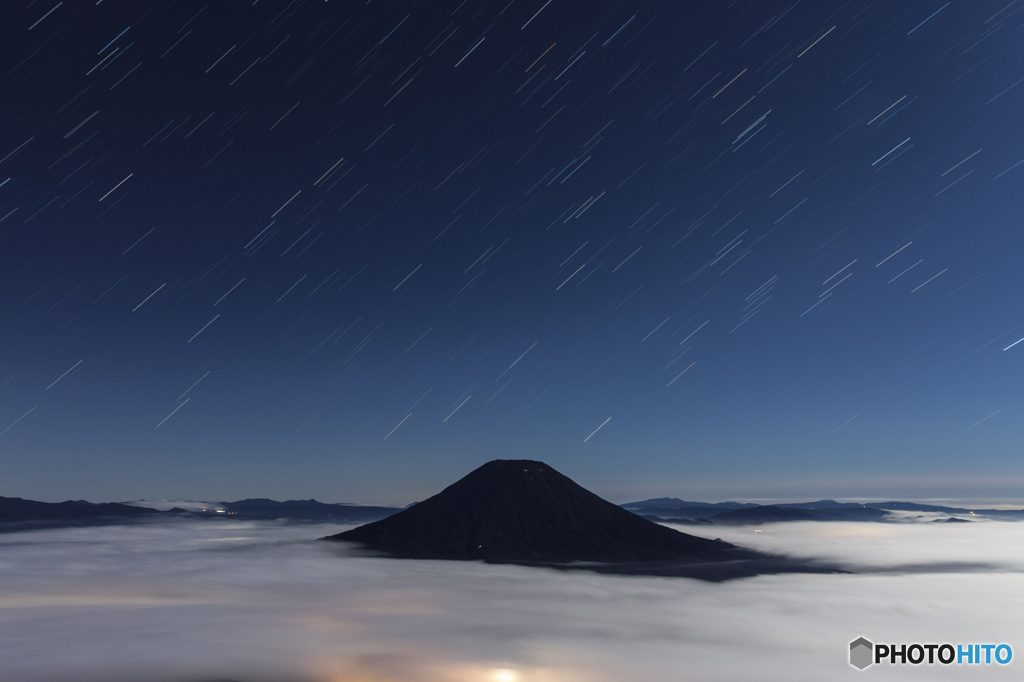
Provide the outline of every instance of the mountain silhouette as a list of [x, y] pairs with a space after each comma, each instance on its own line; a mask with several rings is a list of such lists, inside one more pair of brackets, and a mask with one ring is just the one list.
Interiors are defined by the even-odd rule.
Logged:
[[290, 521], [306, 521], [348, 523], [364, 523], [381, 519], [401, 510], [396, 507], [362, 506], [343, 503], [323, 503], [314, 499], [278, 501], [264, 498], [251, 498], [232, 502], [225, 502], [217, 506], [237, 519], [286, 519]]
[[724, 542], [692, 536], [652, 522], [600, 498], [543, 462], [528, 460], [496, 460], [483, 465], [434, 496], [387, 518], [324, 539], [361, 543], [368, 549], [396, 558], [464, 560], [481, 560], [492, 563], [565, 564], [572, 562], [594, 562], [624, 564], [718, 562], [753, 558], [760, 555]]
[[760, 525], [764, 523], [799, 521], [839, 521], [884, 522], [890, 517], [885, 511], [864, 506], [827, 508], [816, 508], [769, 506], [762, 506], [753, 508], [734, 510], [711, 517], [711, 523], [718, 525]]
[[10, 497], [0, 497], [0, 532], [33, 528], [73, 526], [105, 525], [161, 516], [162, 513], [154, 509], [117, 503], [92, 503], [82, 500], [71, 500], [59, 503], [49, 503]]
[[731, 501], [712, 503], [687, 501], [672, 497], [662, 497], [627, 503], [619, 506], [632, 511], [654, 509], [702, 508], [727, 510], [732, 509], [750, 508], [758, 506], [757, 504]]

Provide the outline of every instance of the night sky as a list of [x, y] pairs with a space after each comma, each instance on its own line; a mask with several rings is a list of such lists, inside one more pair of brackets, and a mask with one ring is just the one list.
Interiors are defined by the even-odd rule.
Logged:
[[46, 500], [303, 498], [400, 504], [423, 498], [493, 457], [541, 459], [616, 502], [665, 494], [692, 499], [862, 497], [1021, 497], [1024, 342], [1024, 197], [1024, 1], [901, 2], [460, 0], [429, 2], [270, 0], [30, 2], [3, 3], [0, 32], [0, 494]]

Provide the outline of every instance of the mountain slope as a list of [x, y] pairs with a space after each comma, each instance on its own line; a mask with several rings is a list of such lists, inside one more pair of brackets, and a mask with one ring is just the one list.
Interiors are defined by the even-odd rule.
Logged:
[[425, 559], [483, 560], [496, 563], [519, 562], [535, 563], [600, 562], [704, 562], [746, 558], [757, 555], [724, 542], [687, 535], [652, 522], [600, 498], [542, 462], [527, 460], [496, 460], [483, 465], [438, 494], [392, 516], [324, 539], [363, 543], [368, 548], [395, 557]]

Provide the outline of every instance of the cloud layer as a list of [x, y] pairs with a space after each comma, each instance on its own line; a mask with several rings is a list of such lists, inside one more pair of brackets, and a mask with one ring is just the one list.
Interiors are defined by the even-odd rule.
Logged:
[[[863, 574], [768, 576], [716, 585], [685, 579], [637, 578], [467, 563], [411, 561], [361, 557], [348, 547], [312, 540], [345, 529], [337, 525], [283, 525], [216, 520], [15, 533], [0, 536], [0, 655], [7, 682], [92, 682], [236, 680], [243, 682], [618, 682], [632, 678], [652, 682], [763, 680], [832, 680], [856, 673], [846, 662], [846, 644], [860, 635], [878, 642], [1006, 642], [1024, 654], [1024, 592], [1020, 588], [1024, 566], [1024, 524], [989, 522], [966, 524], [780, 524], [763, 534], [740, 528], [713, 529], [724, 539], [768, 551], [838, 560]], [[928, 675], [928, 666], [871, 670], [874, 679]], [[976, 671], [1006, 678], [1018, 663]]]

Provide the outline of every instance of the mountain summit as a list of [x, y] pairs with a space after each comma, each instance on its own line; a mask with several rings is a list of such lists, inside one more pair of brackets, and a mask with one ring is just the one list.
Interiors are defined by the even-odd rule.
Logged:
[[717, 562], [753, 558], [758, 555], [725, 542], [688, 535], [647, 520], [597, 496], [543, 462], [528, 460], [495, 460], [485, 464], [432, 497], [387, 518], [324, 539], [362, 543], [367, 548], [397, 558], [465, 560], [482, 560], [493, 563], [564, 564], [571, 562], [592, 562], [626, 564]]

